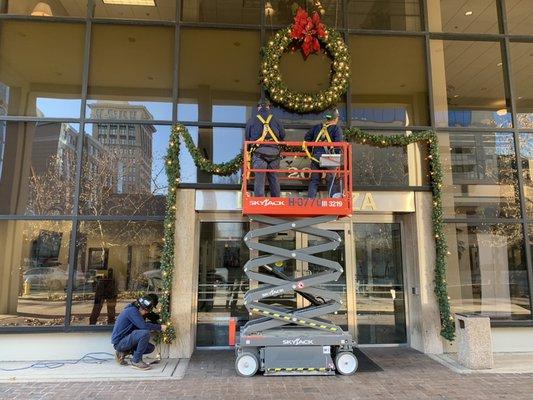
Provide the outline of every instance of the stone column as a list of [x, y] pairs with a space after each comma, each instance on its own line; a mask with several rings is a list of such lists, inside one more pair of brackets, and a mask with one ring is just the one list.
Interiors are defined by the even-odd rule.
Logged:
[[198, 254], [199, 232], [195, 209], [195, 189], [178, 189], [176, 199], [176, 220], [173, 281], [172, 285], [171, 304], [172, 322], [176, 330], [176, 339], [170, 348], [169, 356], [175, 358], [190, 358], [195, 348], [195, 329], [198, 269]]
[[438, 354], [443, 353], [443, 345], [440, 335], [440, 320], [437, 301], [434, 292], [435, 245], [433, 238], [432, 215], [432, 198], [430, 193], [422, 192], [416, 192], [415, 198], [416, 213], [407, 214], [403, 216], [405, 236], [407, 289], [408, 301], [409, 324], [408, 328], [411, 347], [425, 353]]

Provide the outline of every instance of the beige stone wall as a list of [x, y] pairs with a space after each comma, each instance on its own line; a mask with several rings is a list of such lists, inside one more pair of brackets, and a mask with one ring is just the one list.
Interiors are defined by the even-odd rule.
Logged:
[[411, 347], [425, 353], [439, 354], [443, 352], [443, 345], [440, 335], [440, 324], [439, 313], [436, 298], [434, 294], [434, 279], [435, 249], [431, 216], [432, 210], [432, 202], [431, 193], [425, 192], [416, 192], [415, 198], [416, 213], [404, 214], [402, 218], [404, 225], [406, 268], [406, 291], [408, 298], [408, 335]]
[[174, 269], [171, 304], [172, 322], [176, 330], [176, 339], [170, 348], [170, 357], [189, 358], [193, 353], [195, 346], [197, 303], [199, 231], [199, 224], [195, 210], [195, 189], [180, 189], [177, 193], [176, 200], [177, 212], [175, 238]]

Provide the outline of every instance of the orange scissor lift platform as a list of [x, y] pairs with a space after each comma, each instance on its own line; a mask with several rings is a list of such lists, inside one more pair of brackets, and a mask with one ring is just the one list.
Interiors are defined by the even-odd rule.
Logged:
[[[235, 345], [236, 355], [235, 367], [239, 375], [249, 377], [260, 371], [267, 375], [351, 375], [357, 370], [358, 361], [353, 352], [354, 342], [352, 336], [341, 327], [331, 322], [327, 315], [336, 314], [341, 307], [343, 300], [337, 292], [328, 289], [328, 284], [337, 281], [343, 272], [343, 268], [338, 262], [320, 257], [322, 253], [336, 250], [342, 241], [337, 232], [320, 228], [320, 225], [352, 214], [351, 146], [347, 143], [313, 142], [278, 142], [286, 166], [288, 159], [311, 158], [314, 147], [323, 147], [329, 151], [319, 161], [324, 169], [295, 168], [283, 167], [274, 170], [252, 168], [250, 151], [254, 146], [277, 145], [273, 142], [247, 142], [245, 144], [242, 193], [242, 213], [258, 224], [256, 228], [247, 233], [243, 240], [247, 247], [258, 254], [244, 265], [244, 271], [249, 279], [258, 283], [257, 287], [246, 291], [243, 302], [252, 317], [240, 330], [239, 339]], [[256, 172], [276, 173], [281, 182], [305, 179], [307, 183], [311, 173], [332, 174], [342, 184], [335, 196], [310, 199], [306, 197], [254, 197], [250, 184]], [[303, 232], [323, 239], [320, 243], [303, 248], [288, 249], [276, 246], [275, 241], [271, 241], [272, 236], [288, 231]], [[284, 271], [285, 265], [293, 260], [310, 263], [318, 267], [321, 271], [300, 277], [289, 276]], [[310, 304], [302, 308], [285, 307], [280, 299], [295, 294], [301, 296]]]
[[[292, 217], [317, 216], [324, 215], [349, 216], [353, 213], [352, 194], [352, 175], [351, 171], [352, 161], [351, 145], [346, 142], [277, 142], [282, 149], [281, 158], [308, 158], [315, 147], [326, 147], [333, 153], [340, 154], [340, 166], [326, 169], [315, 170], [309, 169], [257, 169], [252, 167], [250, 150], [255, 146], [265, 145], [265, 142], [246, 141], [244, 154], [242, 188], [242, 215], [270, 215]], [[318, 197], [314, 198], [300, 197], [253, 197], [253, 190], [249, 189], [256, 172], [276, 173], [279, 177], [285, 175], [282, 181], [303, 180], [298, 177], [290, 177], [296, 173], [309, 174], [314, 172], [322, 174], [334, 174], [336, 179], [342, 181], [342, 189], [339, 197]], [[273, 141], [267, 144], [272, 145]]]

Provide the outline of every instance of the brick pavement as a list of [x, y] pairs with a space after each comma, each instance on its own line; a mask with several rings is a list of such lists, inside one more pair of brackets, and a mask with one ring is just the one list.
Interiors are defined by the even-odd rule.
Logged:
[[132, 399], [183, 399], [281, 400], [289, 399], [308, 400], [328, 399], [335, 400], [362, 399], [399, 400], [432, 399], [490, 400], [495, 399], [533, 399], [533, 374], [479, 374], [459, 375], [437, 363], [424, 355], [413, 350], [398, 348], [381, 348], [377, 349], [365, 349], [365, 353], [384, 369], [380, 372], [362, 372], [350, 377], [266, 377], [240, 378], [235, 374], [233, 366], [233, 353], [228, 351], [204, 352], [195, 353], [184, 378], [179, 380], [126, 382], [114, 381], [87, 383], [66, 382], [56, 383], [0, 384], [0, 399], [117, 399], [121, 400]]

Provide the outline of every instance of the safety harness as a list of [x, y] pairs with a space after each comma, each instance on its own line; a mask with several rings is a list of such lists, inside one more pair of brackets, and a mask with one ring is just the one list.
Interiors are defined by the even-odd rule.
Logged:
[[[323, 124], [321, 129], [314, 142], [319, 142], [323, 141], [331, 143], [332, 141], [331, 137], [328, 131], [328, 127], [334, 125], [334, 124], [330, 122], [327, 122]], [[302, 148], [306, 154], [308, 158], [318, 163], [319, 163], [319, 159], [318, 161], [311, 153], [308, 149], [307, 145], [305, 141], [303, 141], [302, 146]]]
[[[276, 135], [270, 126], [270, 122], [273, 116], [272, 114], [269, 114], [266, 120], [260, 115], [258, 113], [256, 116], [263, 125], [263, 130], [262, 134], [260, 138], [255, 141], [258, 142], [273, 141], [276, 143], [280, 143]], [[249, 151], [249, 155], [250, 169], [252, 168], [252, 156], [255, 151], [259, 146], [258, 144], [254, 144]], [[248, 170], [248, 177], [250, 173]]]

